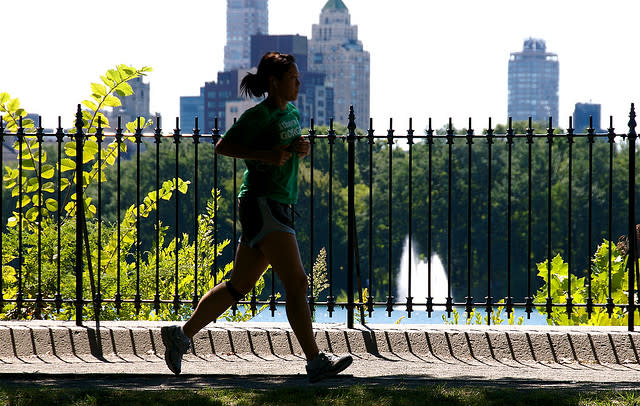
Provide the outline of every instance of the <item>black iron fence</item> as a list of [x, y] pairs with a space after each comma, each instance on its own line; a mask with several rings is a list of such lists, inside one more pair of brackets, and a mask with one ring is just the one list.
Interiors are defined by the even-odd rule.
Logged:
[[[406, 314], [443, 312], [485, 312], [489, 324], [495, 311], [503, 308], [508, 316], [520, 308], [529, 317], [534, 311], [568, 324], [589, 320], [625, 324], [633, 331], [638, 277], [636, 218], [636, 121], [632, 104], [627, 132], [615, 133], [612, 117], [607, 132], [597, 132], [592, 125], [580, 134], [570, 126], [566, 131], [555, 130], [551, 119], [537, 132], [533, 122], [492, 126], [476, 132], [470, 120], [467, 129], [458, 131], [450, 124], [438, 130], [430, 126], [417, 135], [410, 119], [406, 134], [398, 135], [391, 120], [385, 134], [375, 134], [372, 120], [367, 131], [357, 131], [352, 110], [346, 129], [316, 128], [312, 120], [306, 135], [311, 142], [311, 152], [300, 170], [300, 195], [295, 222], [303, 260], [310, 276], [309, 302], [313, 311], [325, 306], [330, 315], [344, 307], [349, 327], [377, 312]], [[0, 138], [5, 148], [0, 160], [4, 180], [0, 204], [2, 267], [0, 271], [0, 314], [5, 318], [36, 318], [97, 319], [186, 317], [205, 292], [228, 275], [238, 235], [235, 202], [243, 165], [234, 159], [216, 156], [212, 148], [222, 135], [216, 128], [205, 134], [195, 125], [192, 133], [182, 133], [178, 119], [173, 133], [163, 133], [159, 118], [152, 134], [144, 133], [139, 122], [135, 133], [125, 134], [120, 123], [112, 134], [100, 127], [86, 131], [79, 107], [75, 128], [68, 132], [59, 126], [53, 134], [46, 134], [41, 124], [31, 132], [20, 123], [15, 132], [8, 132], [0, 120]], [[253, 292], [235, 306], [245, 306], [248, 315], [262, 310], [274, 312], [283, 302], [279, 284], [270, 269]]]

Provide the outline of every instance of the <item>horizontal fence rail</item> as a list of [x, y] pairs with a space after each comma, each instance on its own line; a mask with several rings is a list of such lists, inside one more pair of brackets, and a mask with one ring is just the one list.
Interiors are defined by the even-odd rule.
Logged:
[[[495, 324], [503, 310], [509, 318], [519, 308], [529, 318], [535, 311], [556, 322], [574, 323], [602, 319], [634, 329], [638, 275], [636, 216], [636, 121], [632, 104], [627, 132], [615, 133], [612, 117], [605, 133], [590, 127], [582, 133], [554, 129], [551, 117], [543, 131], [536, 132], [530, 118], [526, 127], [517, 127], [510, 118], [507, 125], [475, 131], [469, 118], [468, 129], [456, 130], [451, 123], [437, 131], [431, 125], [418, 135], [410, 122], [405, 134], [397, 134], [392, 119], [383, 135], [373, 130], [373, 119], [366, 131], [357, 130], [352, 108], [347, 128], [316, 128], [312, 120], [306, 136], [311, 144], [310, 155], [300, 164], [300, 195], [294, 216], [302, 258], [310, 278], [309, 302], [313, 313], [323, 306], [331, 316], [339, 309], [346, 309], [346, 324], [363, 323], [377, 311], [409, 317], [421, 310], [431, 316], [442, 311], [447, 319], [459, 312]], [[214, 154], [214, 145], [223, 135], [216, 129], [202, 134], [196, 118], [192, 132], [183, 134], [178, 119], [173, 133], [163, 133], [159, 117], [151, 134], [139, 126], [133, 134], [125, 134], [120, 122], [111, 134], [100, 126], [87, 131], [79, 106], [74, 130], [58, 129], [52, 134], [20, 124], [10, 133], [0, 119], [3, 178], [0, 201], [2, 267], [0, 271], [0, 317], [12, 319], [29, 318], [96, 319], [148, 318], [185, 320], [205, 292], [229, 276], [239, 232], [235, 202], [244, 166], [241, 161]], [[281, 285], [269, 269], [253, 291], [225, 315], [230, 320], [245, 320], [262, 311], [274, 313], [283, 302]]]

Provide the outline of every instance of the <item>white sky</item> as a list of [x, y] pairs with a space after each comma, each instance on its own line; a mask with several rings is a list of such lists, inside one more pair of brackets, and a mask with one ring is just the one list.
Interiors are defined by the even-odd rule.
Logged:
[[[385, 130], [392, 117], [397, 133], [407, 130], [409, 117], [413, 117], [414, 129], [422, 130], [431, 116], [435, 128], [441, 127], [451, 116], [456, 127], [466, 127], [470, 116], [476, 129], [487, 127], [488, 117], [493, 117], [493, 124], [507, 122], [507, 74], [509, 53], [522, 50], [523, 40], [531, 36], [546, 40], [548, 51], [558, 54], [560, 66], [560, 125], [566, 127], [576, 102], [593, 102], [602, 104], [603, 128], [608, 127], [608, 116], [613, 114], [616, 130], [626, 129], [630, 103], [640, 101], [640, 0], [344, 0], [365, 49], [371, 53], [371, 114], [377, 134]], [[90, 84], [108, 69], [120, 63], [154, 67], [147, 80], [151, 83], [151, 111], [162, 112], [164, 130], [172, 128], [179, 113], [179, 96], [197, 95], [204, 82], [217, 80], [217, 71], [223, 70], [223, 50], [226, 40], [226, 0], [112, 0], [108, 1], [68, 0], [3, 1], [0, 22], [4, 50], [0, 63], [0, 90], [19, 98], [27, 111], [42, 115], [45, 127], [56, 127], [58, 114], [62, 116], [64, 127], [72, 122], [76, 104], [90, 95]], [[318, 23], [320, 11], [326, 0], [269, 0], [269, 34], [301, 34], [310, 38], [312, 25]]]

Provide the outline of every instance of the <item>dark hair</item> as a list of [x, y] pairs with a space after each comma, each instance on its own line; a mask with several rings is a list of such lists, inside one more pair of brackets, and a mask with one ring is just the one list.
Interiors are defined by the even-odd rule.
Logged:
[[295, 58], [289, 54], [282, 54], [278, 52], [268, 52], [261, 58], [256, 73], [247, 73], [245, 77], [241, 80], [240, 89], [241, 93], [247, 96], [251, 96], [260, 97], [269, 91], [269, 79], [272, 75], [279, 79], [284, 75], [295, 62]]

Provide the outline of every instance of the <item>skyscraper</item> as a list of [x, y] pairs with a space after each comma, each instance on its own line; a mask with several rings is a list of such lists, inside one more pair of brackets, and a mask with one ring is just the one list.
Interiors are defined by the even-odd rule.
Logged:
[[229, 71], [237, 69], [245, 69], [250, 67], [250, 50], [251, 34], [268, 34], [268, 0], [227, 0], [227, 39], [224, 51], [224, 70]]
[[586, 133], [586, 129], [592, 124], [597, 133], [605, 132], [600, 128], [601, 124], [601, 105], [592, 103], [576, 103], [573, 116], [573, 126], [576, 133]]
[[351, 25], [349, 12], [342, 0], [328, 0], [320, 13], [319, 24], [312, 25], [312, 37], [309, 43], [309, 58], [308, 62], [310, 71], [325, 73], [327, 85], [333, 88], [334, 96], [334, 109], [336, 121], [346, 124], [348, 119], [349, 106], [353, 105], [356, 118], [356, 125], [362, 129], [367, 129], [370, 115], [370, 53], [364, 50], [362, 42], [358, 40], [357, 25]]
[[558, 119], [559, 91], [559, 66], [557, 54], [547, 52], [545, 40], [530, 38], [524, 41], [523, 51], [511, 53], [508, 66], [508, 115], [515, 120], [527, 120], [530, 116], [535, 121], [546, 120], [552, 116], [557, 124]]
[[[146, 119], [153, 119], [155, 124], [155, 118], [160, 116], [159, 112], [154, 115], [150, 114], [150, 84], [143, 81], [143, 77], [137, 77], [128, 81], [128, 83], [132, 88], [134, 94], [124, 97], [120, 97], [121, 102], [121, 106], [116, 107], [109, 113], [105, 115], [110, 122], [110, 127], [114, 130], [117, 126], [118, 117], [121, 117], [122, 128], [127, 123], [136, 121], [138, 117], [143, 117]], [[143, 132], [152, 132], [154, 127], [149, 127]], [[144, 119], [140, 124], [141, 128], [145, 123]]]

